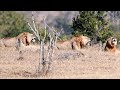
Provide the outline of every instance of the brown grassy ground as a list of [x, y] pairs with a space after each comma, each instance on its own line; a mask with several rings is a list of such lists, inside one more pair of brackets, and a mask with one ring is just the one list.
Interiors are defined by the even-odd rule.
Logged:
[[59, 50], [61, 51], [56, 50], [55, 53], [54, 58], [53, 56], [52, 71], [46, 76], [35, 77], [32, 75], [34, 75], [36, 71], [38, 66], [39, 54], [35, 49], [31, 51], [29, 50], [27, 50], [24, 54], [24, 59], [22, 60], [17, 60], [17, 59], [19, 56], [18, 52], [13, 48], [1, 48], [0, 46], [0, 78], [3, 79], [8, 79], [6, 78], [15, 79], [107, 79], [111, 78], [112, 79], [116, 79], [116, 78], [120, 79], [120, 54], [114, 55], [106, 53], [107, 52], [100, 51], [96, 48], [97, 49], [93, 49], [92, 47], [88, 49], [81, 49], [81, 52], [85, 54], [85, 56], [81, 54], [81, 53], [77, 51], [67, 50]]

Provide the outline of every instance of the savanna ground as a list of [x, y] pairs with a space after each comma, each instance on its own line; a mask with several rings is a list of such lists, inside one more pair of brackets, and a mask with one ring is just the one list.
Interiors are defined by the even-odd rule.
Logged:
[[[52, 65], [52, 69], [46, 76], [34, 77], [34, 73], [35, 74], [38, 67], [39, 57], [39, 55], [38, 50], [32, 49], [31, 47], [31, 50], [28, 50], [23, 54], [24, 58], [23, 60], [17, 60], [17, 59], [19, 56], [18, 51], [15, 51], [15, 48], [4, 48], [0, 47], [0, 79], [117, 79], [115, 78], [120, 79], [120, 55], [118, 54], [115, 55], [100, 51], [98, 47], [92, 47], [85, 49], [81, 49], [81, 51], [65, 50], [55, 50], [55, 53], [53, 59]], [[83, 56], [80, 52], [84, 53], [84, 55]]]

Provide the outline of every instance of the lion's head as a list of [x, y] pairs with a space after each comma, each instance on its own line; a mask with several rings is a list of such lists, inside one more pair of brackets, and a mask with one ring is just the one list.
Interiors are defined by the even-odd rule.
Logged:
[[23, 43], [27, 46], [31, 44], [29, 43], [35, 42], [35, 36], [33, 34], [27, 33], [24, 35], [23, 36]]
[[116, 50], [117, 40], [117, 39], [113, 37], [111, 37], [106, 40], [105, 50], [104, 48], [105, 51], [116, 52], [117, 48]]

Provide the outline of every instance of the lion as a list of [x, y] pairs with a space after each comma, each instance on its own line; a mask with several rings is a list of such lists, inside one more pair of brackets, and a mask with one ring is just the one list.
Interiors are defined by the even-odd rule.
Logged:
[[35, 38], [34, 35], [28, 32], [26, 32], [19, 34], [16, 38], [18, 41], [19, 42], [24, 45], [27, 46], [28, 46], [32, 43], [30, 42], [35, 42]]
[[117, 44], [117, 39], [113, 37], [111, 37], [106, 40], [106, 44], [104, 50], [108, 52], [115, 53], [117, 50], [116, 46]]
[[3, 47], [16, 47], [16, 49], [17, 49], [22, 46], [28, 46], [33, 42], [35, 42], [35, 38], [34, 35], [28, 32], [24, 32], [20, 34], [16, 37], [8, 38], [4, 38], [0, 39], [0, 46]]
[[76, 36], [70, 39], [71, 40], [61, 41], [57, 42], [57, 44], [56, 44], [58, 49], [67, 49], [78, 50], [83, 48], [87, 46], [87, 44], [88, 46], [91, 40], [90, 38], [86, 36], [80, 35], [81, 36]]
[[15, 43], [16, 39], [15, 37], [12, 38], [4, 38], [0, 39], [0, 47], [11, 47], [16, 46], [16, 41]]
[[67, 50], [68, 48], [68, 50], [71, 49], [72, 49], [71, 42], [70, 40], [65, 40], [67, 41], [58, 41], [56, 44], [56, 48], [60, 50]]
[[80, 49], [86, 47], [87, 45], [91, 45], [90, 44], [91, 39], [89, 37], [81, 35], [82, 36], [77, 36], [72, 38], [71, 41], [72, 45], [72, 49]]

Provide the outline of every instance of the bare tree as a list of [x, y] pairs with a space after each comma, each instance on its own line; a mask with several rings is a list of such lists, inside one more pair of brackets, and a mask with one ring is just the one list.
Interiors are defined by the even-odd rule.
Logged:
[[[54, 49], [55, 45], [56, 47], [56, 42], [59, 35], [59, 33], [53, 28], [49, 27], [49, 26], [46, 22], [46, 16], [43, 21], [44, 21], [45, 28], [44, 32], [44, 36], [42, 37], [41, 33], [39, 34], [38, 30], [37, 30], [35, 21], [34, 17], [34, 13], [32, 11], [32, 20], [33, 28], [32, 25], [27, 21], [29, 27], [32, 32], [33, 30], [33, 32], [37, 38], [39, 42], [40, 49], [39, 53], [40, 57], [39, 61], [38, 70], [37, 71], [38, 75], [43, 74], [41, 75], [46, 75], [50, 69], [51, 68], [52, 58], [53, 60], [52, 56], [53, 58]], [[49, 44], [47, 48], [47, 54], [45, 54], [45, 40], [47, 36], [48, 35], [49, 40]], [[48, 26], [48, 31], [47, 29]], [[36, 12], [35, 14], [37, 14]]]

